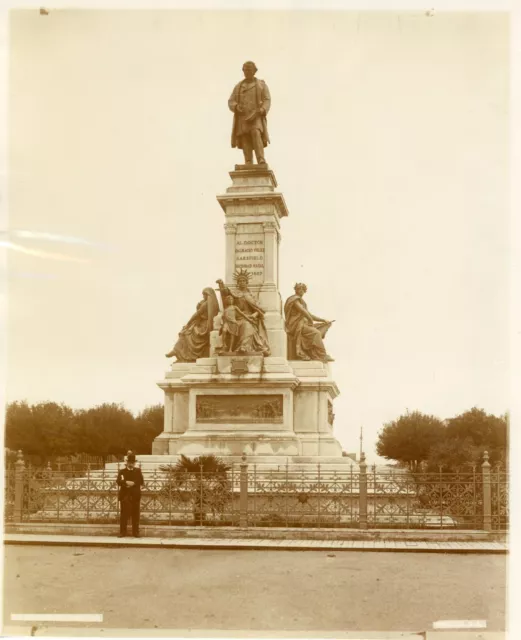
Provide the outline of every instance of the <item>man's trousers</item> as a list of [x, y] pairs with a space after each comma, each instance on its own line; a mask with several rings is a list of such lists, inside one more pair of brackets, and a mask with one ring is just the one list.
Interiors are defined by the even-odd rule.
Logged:
[[134, 537], [139, 536], [140, 503], [140, 497], [124, 497], [120, 503], [120, 535], [125, 536], [127, 535], [127, 523], [130, 518], [132, 522], [132, 534]]

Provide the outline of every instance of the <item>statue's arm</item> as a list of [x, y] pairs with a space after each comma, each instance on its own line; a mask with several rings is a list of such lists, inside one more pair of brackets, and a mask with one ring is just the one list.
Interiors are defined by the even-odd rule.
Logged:
[[237, 84], [234, 88], [230, 97], [228, 101], [228, 105], [230, 110], [235, 113], [239, 104], [239, 86], [241, 85]]
[[251, 322], [253, 321], [253, 318], [251, 316], [244, 313], [237, 307], [235, 307], [235, 308], [237, 315], [244, 317], [247, 320]]
[[266, 115], [269, 111], [271, 106], [271, 96], [268, 87], [264, 81], [263, 83], [262, 94], [262, 102], [260, 107], [262, 115]]
[[253, 297], [254, 296], [248, 295], [247, 300], [249, 304], [254, 310], [256, 312], [262, 317], [264, 317], [265, 313], [263, 309], [258, 305]]
[[229, 295], [233, 295], [229, 289], [229, 288], [225, 286], [223, 281], [224, 280], [220, 279], [215, 282], [218, 284], [222, 302], [224, 307], [224, 298]]
[[308, 312], [308, 310], [299, 302], [301, 301], [296, 300], [293, 304], [298, 310], [300, 313], [302, 315], [312, 322], [314, 321], [314, 316]]
[[207, 308], [207, 304], [206, 301], [205, 301], [198, 305], [197, 309], [194, 313], [190, 318], [186, 324], [185, 327], [189, 326], [191, 324], [206, 313]]

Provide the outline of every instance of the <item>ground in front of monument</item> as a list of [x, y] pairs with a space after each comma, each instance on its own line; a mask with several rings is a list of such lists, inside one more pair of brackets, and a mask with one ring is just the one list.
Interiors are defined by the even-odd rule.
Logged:
[[[102, 622], [78, 623], [76, 630], [91, 628], [93, 635], [108, 635], [114, 629], [175, 630], [179, 636], [188, 630], [205, 634], [238, 631], [263, 634], [283, 631], [296, 633], [325, 632], [368, 631], [421, 633], [432, 631], [434, 622], [445, 620], [485, 620], [487, 632], [505, 630], [506, 555], [451, 555], [447, 554], [301, 551], [247, 551], [69, 547], [5, 546], [5, 574], [10, 577], [4, 600], [4, 633], [8, 632], [12, 614], [33, 612], [102, 614]], [[59, 628], [61, 624], [27, 622], [25, 634], [49, 635], [50, 627]]]

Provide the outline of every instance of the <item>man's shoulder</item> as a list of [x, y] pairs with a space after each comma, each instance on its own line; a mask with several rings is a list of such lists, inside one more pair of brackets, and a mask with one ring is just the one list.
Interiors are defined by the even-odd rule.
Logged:
[[[259, 78], [255, 78], [255, 82], [259, 84], [264, 87], [266, 87], [267, 86], [265, 81], [264, 80]], [[234, 90], [237, 89], [239, 89], [241, 86], [245, 81], [244, 79], [242, 80], [241, 80], [235, 85]]]

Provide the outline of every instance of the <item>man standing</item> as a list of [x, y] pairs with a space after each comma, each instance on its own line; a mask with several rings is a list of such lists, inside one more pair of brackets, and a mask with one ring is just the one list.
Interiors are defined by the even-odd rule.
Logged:
[[252, 164], [254, 149], [258, 165], [266, 162], [264, 156], [264, 148], [269, 142], [266, 116], [270, 108], [271, 100], [269, 90], [265, 82], [254, 77], [257, 70], [255, 63], [248, 61], [243, 66], [244, 79], [236, 85], [228, 102], [229, 108], [234, 114], [232, 134], [232, 147], [243, 149], [245, 164]]
[[130, 451], [127, 453], [126, 467], [119, 471], [117, 481], [119, 488], [119, 492], [118, 496], [120, 503], [120, 533], [118, 537], [126, 537], [127, 533], [127, 522], [130, 517], [132, 521], [132, 535], [137, 538], [140, 537], [139, 532], [140, 506], [141, 488], [144, 484], [143, 476], [140, 468], [135, 468], [136, 458], [134, 453]]

